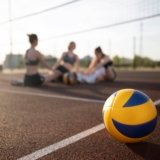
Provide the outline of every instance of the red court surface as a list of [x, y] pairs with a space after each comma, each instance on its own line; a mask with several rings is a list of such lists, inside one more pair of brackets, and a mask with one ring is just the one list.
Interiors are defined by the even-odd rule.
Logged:
[[[68, 86], [63, 84], [57, 83], [50, 84], [39, 88], [17, 87], [10, 85], [10, 80], [18, 77], [22, 77], [22, 75], [14, 75], [0, 74], [0, 153], [0, 160], [14, 160], [19, 158], [31, 160], [36, 158], [30, 158], [29, 155], [37, 152], [40, 160], [115, 160], [129, 160], [156, 160], [160, 159], [160, 105], [157, 105], [158, 117], [158, 121], [157, 126], [151, 137], [149, 137], [146, 141], [134, 144], [123, 144], [113, 139], [106, 131], [103, 127], [95, 133], [90, 133], [88, 136], [81, 138], [75, 142], [71, 142], [69, 138], [93, 127], [101, 125], [103, 124], [102, 115], [102, 111], [103, 103], [109, 95], [118, 90], [124, 88], [132, 88], [140, 90], [151, 96], [152, 100], [158, 102], [160, 98], [160, 72], [148, 72], [142, 71], [136, 72], [122, 71], [118, 73], [118, 79], [114, 82], [105, 82], [93, 85], [81, 84], [77, 84], [72, 86]], [[52, 149], [51, 153], [47, 153], [49, 149], [47, 147], [51, 145], [60, 147], [57, 149]]]

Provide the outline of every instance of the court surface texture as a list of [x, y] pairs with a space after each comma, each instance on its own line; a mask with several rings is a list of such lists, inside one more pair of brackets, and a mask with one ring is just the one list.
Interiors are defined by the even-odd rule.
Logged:
[[[114, 82], [105, 82], [93, 85], [83, 84], [78, 84], [70, 86], [58, 83], [54, 83], [38, 88], [21, 87], [11, 86], [10, 84], [10, 80], [24, 76], [20, 74], [4, 74], [0, 73], [0, 160], [33, 160], [37, 159], [44, 160], [144, 160], [160, 160], [160, 72], [142, 71], [119, 71], [117, 74], [117, 80]], [[140, 90], [146, 93], [153, 100], [157, 107], [158, 115], [158, 122], [156, 128], [151, 136], [146, 141], [133, 144], [123, 144], [113, 139], [106, 131], [103, 124], [102, 114], [102, 110], [104, 102], [111, 94], [118, 90], [125, 88], [132, 88]]]

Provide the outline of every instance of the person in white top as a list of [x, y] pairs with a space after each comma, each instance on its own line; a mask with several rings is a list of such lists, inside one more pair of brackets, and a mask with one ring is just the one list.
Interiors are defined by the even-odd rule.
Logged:
[[104, 54], [100, 46], [95, 49], [95, 56], [89, 66], [86, 70], [85, 72], [81, 73], [77, 73], [77, 80], [82, 83], [95, 83], [101, 81], [107, 80], [111, 80], [115, 78], [115, 71], [113, 69], [113, 63], [109, 56]]

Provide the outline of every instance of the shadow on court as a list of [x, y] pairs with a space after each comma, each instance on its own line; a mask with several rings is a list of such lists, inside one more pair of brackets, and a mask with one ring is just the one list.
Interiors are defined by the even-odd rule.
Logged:
[[[96, 88], [94, 88], [94, 92], [91, 88], [94, 86], [89, 85], [85, 85], [79, 84], [71, 86], [67, 86], [62, 84], [58, 85], [57, 84], [53, 85], [52, 84], [48, 84], [48, 85], [40, 87], [41, 88], [37, 88], [38, 90], [45, 91], [52, 93], [60, 94], [66, 96], [66, 95], [69, 96], [85, 98], [95, 99], [102, 100], [104, 100], [106, 96], [107, 98], [109, 95], [110, 94], [105, 94], [100, 91], [100, 88], [96, 90]], [[103, 87], [104, 89], [104, 86]]]
[[[121, 89], [128, 88], [132, 88], [140, 90], [144, 92], [150, 96], [151, 98], [155, 97], [156, 98], [152, 100], [154, 100], [160, 97], [156, 95], [158, 95], [160, 89], [160, 85], [158, 83], [148, 82], [126, 81], [122, 80], [118, 80], [114, 82], [103, 82], [96, 84], [76, 84], [71, 86], [58, 83], [49, 84], [38, 88], [38, 90], [45, 91], [52, 93], [60, 94], [70, 96], [75, 96], [85, 98], [91, 98], [95, 99], [104, 100], [110, 95], [115, 92]], [[151, 95], [150, 93], [151, 91]]]
[[160, 146], [159, 144], [155, 144], [148, 142], [141, 142], [139, 143], [131, 144], [127, 144], [127, 147], [133, 152], [137, 154], [146, 160], [159, 160], [160, 156], [159, 158], [160, 152]]

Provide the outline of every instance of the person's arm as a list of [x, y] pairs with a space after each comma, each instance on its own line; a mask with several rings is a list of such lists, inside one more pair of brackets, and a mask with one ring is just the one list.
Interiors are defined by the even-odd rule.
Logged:
[[52, 70], [52, 68], [48, 66], [48, 65], [45, 60], [44, 56], [38, 51], [37, 53], [38, 57], [38, 58], [44, 67], [50, 70]]
[[79, 73], [80, 65], [80, 61], [78, 56], [76, 56], [75, 69], [76, 74], [78, 71]]
[[26, 50], [24, 57], [25, 64], [27, 62], [27, 58], [28, 50]]
[[59, 57], [61, 58], [57, 60], [57, 61], [52, 68], [52, 70], [54, 70], [59, 66], [62, 61], [65, 54], [64, 52], [61, 57]]
[[95, 69], [95, 70], [100, 68], [105, 64], [110, 61], [110, 59], [107, 55], [103, 60], [103, 61], [98, 64], [97, 65]]
[[97, 64], [97, 59], [95, 57], [91, 62], [88, 68], [86, 69], [85, 74], [89, 74], [92, 73]]

